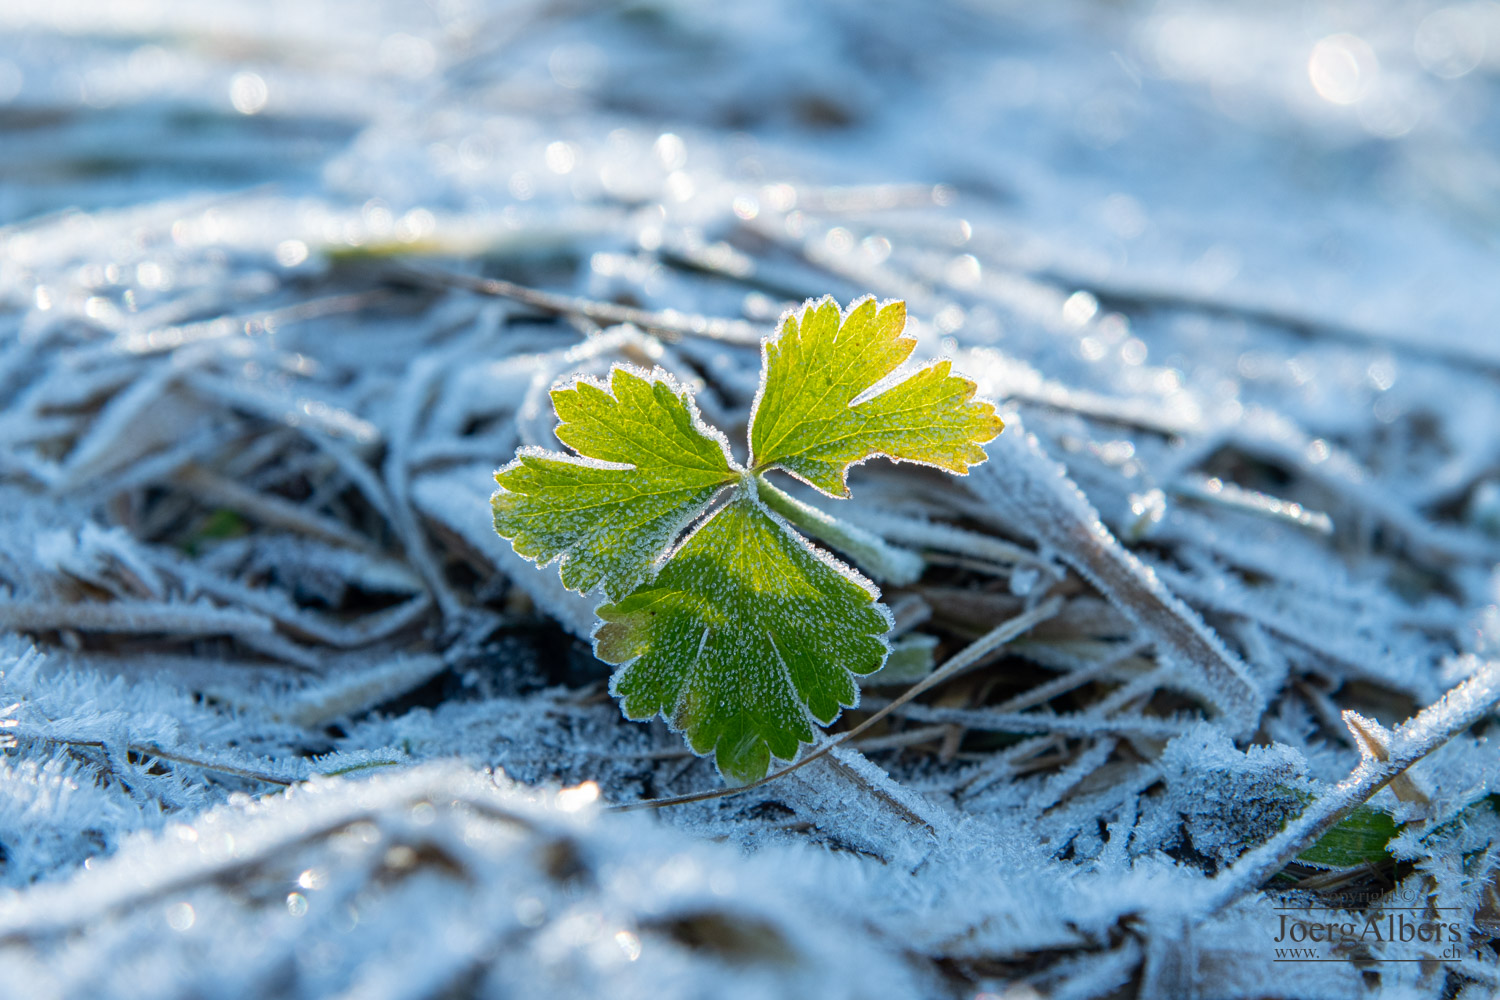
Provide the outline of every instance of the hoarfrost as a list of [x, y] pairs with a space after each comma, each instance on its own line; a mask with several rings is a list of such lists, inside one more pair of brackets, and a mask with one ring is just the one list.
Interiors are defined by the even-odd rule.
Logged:
[[1241, 753], [1221, 731], [1202, 725], [1167, 743], [1160, 761], [1173, 806], [1183, 818], [1192, 850], [1222, 865], [1234, 859], [1243, 851], [1270, 838], [1301, 810], [1309, 791], [1305, 775], [1306, 763], [1294, 749], [1284, 744], [1253, 746]]
[[[1312, 5], [1304, 19], [1269, 4], [962, 5], [647, 5], [577, 14], [553, 4], [249, 4], [0, 4], [0, 672], [0, 952], [10, 993], [43, 996], [825, 996], [1466, 997], [1500, 991], [1495, 734], [1500, 413], [1494, 132], [1481, 118], [1496, 96], [1494, 6]], [[905, 299], [921, 359], [948, 356], [1006, 408], [1009, 427], [963, 483], [876, 460], [854, 470], [856, 499], [823, 507], [858, 528], [896, 622], [941, 665], [1004, 621], [1033, 623], [911, 702], [878, 678], [842, 724], [891, 713], [805, 768], [750, 789], [622, 817], [612, 808], [721, 788], [664, 725], [625, 722], [587, 645], [594, 608], [493, 534], [491, 473], [523, 446], [556, 447], [547, 389], [622, 364], [667, 371], [737, 443], [758, 385], [759, 341], [787, 306], [822, 295]], [[1391, 897], [1442, 909], [1463, 931], [1462, 958], [1388, 940], [1290, 974], [1268, 943], [1289, 906], [1358, 914]], [[1364, 803], [1396, 830], [1360, 867], [1331, 871], [1298, 858]], [[1353, 61], [1362, 90], [1344, 92], [1324, 70]]]

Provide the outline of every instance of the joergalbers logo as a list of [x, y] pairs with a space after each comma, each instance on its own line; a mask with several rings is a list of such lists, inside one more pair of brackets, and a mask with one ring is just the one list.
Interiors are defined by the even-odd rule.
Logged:
[[1316, 904], [1277, 906], [1278, 920], [1271, 937], [1274, 962], [1343, 962], [1460, 960], [1467, 956], [1470, 931], [1456, 916], [1460, 908], [1439, 906], [1434, 898], [1419, 898], [1417, 893], [1397, 890], [1373, 898], [1324, 900]]

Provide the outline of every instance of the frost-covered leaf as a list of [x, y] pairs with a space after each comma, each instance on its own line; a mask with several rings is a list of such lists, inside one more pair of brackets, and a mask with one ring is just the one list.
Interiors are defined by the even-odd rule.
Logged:
[[1387, 811], [1362, 804], [1354, 809], [1315, 843], [1296, 857], [1298, 861], [1321, 867], [1338, 868], [1355, 868], [1390, 860], [1387, 844], [1399, 831], [1399, 826]]
[[910, 357], [917, 341], [902, 335], [906, 320], [905, 303], [898, 301], [879, 306], [871, 296], [856, 302], [843, 317], [834, 300], [827, 297], [785, 317], [778, 336], [765, 344], [763, 382], [751, 421], [751, 466], [757, 469], [778, 465], [831, 496], [848, 496], [847, 468], [875, 455], [936, 466], [959, 475], [987, 458], [981, 445], [998, 435], [1004, 426], [990, 403], [974, 400], [975, 384], [951, 373], [949, 361], [936, 362], [863, 399]]
[[[352, 30], [324, 31], [326, 18], [260, 16], [246, 1], [71, 4], [106, 16], [58, 17], [56, 4], [7, 4], [0, 34], [0, 103], [12, 96], [27, 124], [0, 147], [0, 967], [10, 996], [288, 999], [377, 992], [389, 1000], [442, 996], [1475, 998], [1500, 993], [1500, 785], [1494, 714], [1394, 775], [1415, 754], [1396, 724], [1500, 656], [1500, 249], [1472, 230], [1500, 217], [1490, 167], [1500, 134], [1464, 111], [1500, 96], [1500, 74], [1434, 80], [1417, 66], [1458, 35], [1477, 45], [1494, 5], [1438, 3], [1418, 34], [1407, 4], [1364, 5], [1349, 29], [1387, 69], [1375, 98], [1415, 98], [1422, 122], [1372, 163], [1367, 143], [1308, 143], [1303, 92], [1311, 40], [1285, 4], [1122, 5], [1109, 20], [1084, 0], [1049, 5], [1009, 47], [1019, 69], [1046, 66], [1047, 101], [999, 102], [966, 71], [1015, 32], [1005, 5], [777, 3], [746, 19], [733, 4], [668, 18], [642, 31], [636, 7], [548, 7], [548, 29], [472, 45], [469, 24], [506, 8], [467, 3], [459, 24], [418, 4], [317, 6], [359, 10]], [[1022, 412], [956, 490], [935, 470], [875, 461], [836, 513], [889, 548], [788, 524], [879, 582], [896, 630], [924, 628], [942, 655], [1027, 609], [1064, 604], [1007, 654], [974, 667], [854, 741], [859, 746], [735, 797], [531, 832], [496, 816], [550, 791], [503, 790], [490, 768], [549, 787], [596, 781], [602, 800], [702, 790], [707, 764], [658, 727], [630, 724], [587, 683], [609, 671], [551, 623], [591, 636], [602, 595], [571, 592], [495, 533], [486, 501], [519, 444], [575, 452], [553, 439], [549, 389], [574, 373], [607, 380], [613, 363], [660, 366], [694, 389], [704, 419], [740, 435], [761, 382], [760, 332], [775, 332], [781, 297], [855, 284], [880, 298], [919, 294], [925, 330], [883, 389], [929, 362], [927, 330], [949, 336], [954, 369]], [[1153, 43], [1158, 62], [1210, 48], [1226, 32], [1267, 72], [1238, 76], [1254, 126], [1167, 87], [1129, 94], [1125, 142], [1088, 155], [1085, 171], [1050, 168], [1095, 124], [1101, 66], [1123, 30]], [[1268, 944], [1288, 907], [1409, 891], [1405, 905], [1434, 906], [1465, 935], [1462, 959], [1416, 941], [1320, 953], [1354, 960], [1289, 965]], [[1299, 856], [1345, 831], [1361, 801], [1404, 824], [1375, 866], [1311, 873]], [[466, 760], [467, 778], [372, 767], [283, 793], [281, 783], [362, 759]], [[1218, 202], [1193, 181], [1202, 158], [1155, 156], [1204, 127], [1233, 146], [1209, 166], [1226, 181]], [[557, 102], [558, 41], [594, 41], [609, 56]], [[860, 52], [943, 51], [932, 72], [906, 73], [901, 59], [840, 57], [856, 34]], [[1010, 182], [1000, 192], [952, 164], [999, 163]], [[126, 148], [143, 169], [95, 170], [100, 149]], [[1385, 725], [1349, 742], [1339, 716], [1351, 709]], [[268, 93], [267, 114], [194, 115]], [[808, 109], [849, 126], [819, 130], [778, 125]], [[1226, 741], [1183, 739], [1205, 715]], [[370, 267], [330, 266], [330, 257], [384, 255]], [[956, 192], [893, 181], [947, 175]], [[123, 65], [122, 37], [151, 39]], [[530, 276], [546, 289], [473, 276]]]
[[585, 593], [601, 586], [613, 600], [624, 596], [646, 576], [650, 566], [692, 518], [696, 517], [721, 487], [736, 478], [723, 437], [700, 422], [689, 395], [662, 372], [647, 374], [622, 366], [613, 369], [607, 384], [584, 379], [552, 391], [553, 404], [561, 421], [555, 435], [578, 454], [574, 456], [529, 448], [494, 476], [501, 487], [491, 499], [496, 532], [512, 540], [516, 552], [542, 565], [560, 557], [561, 580], [571, 589]]
[[648, 719], [659, 713], [682, 732], [696, 753], [713, 753], [721, 774], [744, 783], [765, 775], [771, 755], [788, 760], [814, 734], [809, 716], [825, 724], [858, 699], [854, 677], [880, 668], [887, 654], [888, 611], [874, 601], [873, 588], [820, 555], [750, 497], [743, 495], [721, 509], [686, 541], [655, 578], [623, 600], [597, 609], [604, 623], [596, 632], [596, 653], [602, 660], [623, 665], [611, 685], [628, 718]]
[[[761, 458], [749, 473], [732, 461], [724, 437], [700, 421], [695, 404], [666, 374], [615, 366], [607, 383], [580, 379], [552, 391], [560, 439], [574, 450], [573, 456], [527, 448], [495, 476], [501, 488], [492, 496], [495, 530], [540, 566], [559, 558], [562, 583], [580, 593], [602, 588], [611, 602], [599, 607], [594, 653], [619, 667], [611, 686], [629, 719], [665, 718], [698, 754], [712, 754], [724, 777], [746, 783], [765, 775], [772, 756], [785, 759], [859, 697], [854, 677], [878, 670], [887, 659], [891, 618], [871, 584], [837, 559], [814, 548], [792, 525], [821, 539], [851, 540], [856, 531], [783, 494], [759, 477], [771, 467], [783, 467], [831, 493], [842, 493], [848, 466], [878, 453], [962, 472], [986, 458], [980, 445], [1002, 430], [991, 404], [973, 401], [974, 385], [939, 362], [856, 404], [909, 357], [915, 342], [903, 336], [905, 305], [865, 298], [844, 317], [830, 298], [786, 317], [779, 339], [764, 344], [765, 374], [750, 425], [751, 451]], [[673, 551], [673, 543], [726, 486], [731, 496]], [[880, 549], [884, 542], [871, 536], [862, 549]]]

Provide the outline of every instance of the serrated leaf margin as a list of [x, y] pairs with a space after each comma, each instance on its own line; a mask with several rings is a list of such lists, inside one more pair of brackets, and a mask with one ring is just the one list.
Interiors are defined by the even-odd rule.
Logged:
[[[770, 370], [769, 347], [782, 337], [788, 317], [799, 316], [799, 327], [804, 323], [807, 312], [829, 302], [839, 309], [837, 299], [830, 293], [815, 299], [809, 297], [799, 306], [788, 308], [781, 314], [771, 333], [762, 338], [760, 349], [761, 365], [760, 379], [750, 408], [746, 426], [747, 454], [753, 461], [754, 447], [751, 436], [767, 385]], [[943, 362], [950, 364], [948, 376], [968, 384], [969, 390], [963, 402], [971, 401], [978, 393], [978, 384], [972, 379], [953, 370], [952, 359], [941, 355], [916, 368], [910, 368], [909, 354], [896, 368], [856, 395], [848, 405], [852, 407], [877, 397], [918, 372]], [[832, 493], [809, 481], [794, 471], [778, 463], [752, 469], [757, 475], [774, 468], [805, 484], [822, 495], [837, 499], [847, 499], [852, 494], [847, 484], [849, 471], [875, 458], [882, 458], [893, 463], [918, 465], [938, 469], [950, 475], [968, 477], [969, 471], [956, 471], [938, 463], [894, 456], [877, 451], [846, 464], [841, 477], [845, 492]], [[905, 304], [905, 300], [893, 298], [878, 299], [872, 294], [866, 294], [851, 301], [838, 312], [841, 329], [854, 310], [868, 301], [874, 301], [876, 313], [893, 304]], [[987, 462], [987, 458], [967, 466], [971, 470]], [[916, 340], [906, 335], [904, 326], [901, 338]], [[1003, 421], [995, 437], [1005, 429]]]
[[[888, 606], [882, 603], [879, 588], [867, 577], [832, 553], [816, 545], [760, 499], [748, 478], [756, 474], [745, 470], [741, 481], [732, 485], [728, 494], [721, 492], [709, 508], [699, 516], [696, 524], [682, 534], [669, 553], [654, 565], [660, 565], [670, 560], [722, 507], [744, 495], [779, 528], [816, 559], [858, 586], [870, 596], [872, 607], [886, 624], [885, 631], [874, 636], [884, 651], [880, 661], [873, 669], [863, 674], [844, 668], [857, 677], [873, 674], [882, 668], [889, 659], [892, 650], [891, 633], [895, 626], [895, 619]], [[616, 687], [626, 669], [641, 657], [637, 656], [616, 665], [609, 678], [608, 691], [620, 707], [623, 718], [635, 722], [648, 722], [659, 717], [671, 732], [681, 737], [683, 744], [696, 758], [712, 758], [716, 757], [716, 746], [701, 753], [694, 749], [684, 730], [674, 723], [679, 704], [647, 715], [633, 716], [625, 712], [624, 697]], [[862, 695], [856, 683], [853, 701], [847, 704], [839, 700], [839, 709], [827, 722], [818, 720], [804, 702], [798, 698], [807, 723], [814, 736], [838, 720], [845, 711], [856, 709]], [[590, 634], [592, 650], [600, 662], [609, 662], [598, 655], [598, 632], [608, 623], [597, 616], [597, 609], [612, 602], [603, 599], [596, 606], [596, 622]], [[795, 692], [795, 686], [785, 665], [777, 664], [784, 680]], [[736, 780], [720, 772], [715, 760], [715, 770], [726, 783], [734, 784]], [[799, 743], [799, 750], [814, 743]], [[772, 761], [784, 759], [771, 754]]]
[[[681, 384], [672, 373], [657, 365], [648, 371], [644, 367], [626, 362], [614, 362], [603, 375], [576, 373], [558, 379], [548, 390], [549, 401], [555, 392], [575, 390], [580, 383], [585, 383], [613, 397], [611, 382], [618, 369], [649, 382], [665, 384], [673, 394], [684, 403], [692, 419], [694, 429], [719, 445], [731, 472], [743, 475], [744, 470], [734, 458], [727, 436], [720, 430], [703, 419], [692, 390]], [[637, 471], [638, 465], [596, 459], [569, 451], [558, 451], [537, 445], [525, 445], [516, 449], [515, 458], [492, 473], [498, 487], [489, 497], [491, 509], [498, 494], [511, 493], [498, 483], [499, 476], [521, 465], [524, 457], [540, 458], [586, 467], [623, 471]], [[736, 488], [737, 482], [731, 480], [695, 510], [688, 506], [679, 521], [673, 525], [668, 546], [650, 562], [646, 575], [632, 583], [632, 589], [651, 578], [658, 567], [676, 551], [694, 523], [723, 499], [725, 491]], [[540, 571], [555, 564], [561, 581], [568, 553], [558, 552], [543, 562], [519, 549], [514, 538], [501, 535], [516, 555], [532, 563]], [[564, 587], [585, 596], [604, 593], [605, 581], [601, 581], [583, 592], [570, 587], [563, 581]], [[610, 602], [606, 595], [595, 607]], [[556, 403], [552, 401], [553, 411], [556, 416]], [[570, 448], [559, 439], [557, 444]]]

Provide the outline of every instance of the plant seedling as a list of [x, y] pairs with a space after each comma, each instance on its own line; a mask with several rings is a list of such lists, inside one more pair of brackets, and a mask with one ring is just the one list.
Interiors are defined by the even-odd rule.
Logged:
[[877, 455], [963, 474], [987, 458], [982, 446], [1004, 427], [991, 404], [974, 399], [975, 383], [952, 373], [946, 359], [900, 377], [895, 374], [914, 349], [903, 302], [856, 301], [845, 314], [827, 297], [784, 315], [776, 334], [762, 342], [762, 377], [749, 419], [748, 468], [735, 463], [723, 433], [703, 423], [690, 393], [663, 371], [616, 365], [605, 380], [580, 378], [552, 389], [558, 437], [574, 455], [527, 447], [495, 475], [499, 488], [492, 498], [495, 529], [521, 555], [544, 567], [556, 559], [563, 585], [581, 593], [604, 592], [593, 637], [595, 655], [617, 666], [609, 687], [629, 719], [646, 720], [660, 714], [697, 754], [712, 754], [724, 779], [743, 784], [765, 776], [772, 756], [788, 760], [859, 696], [854, 677], [878, 670], [888, 655], [891, 617], [871, 582], [793, 528], [827, 539], [855, 536], [827, 514], [793, 499], [765, 478], [779, 468], [832, 497], [848, 497], [848, 468]]

